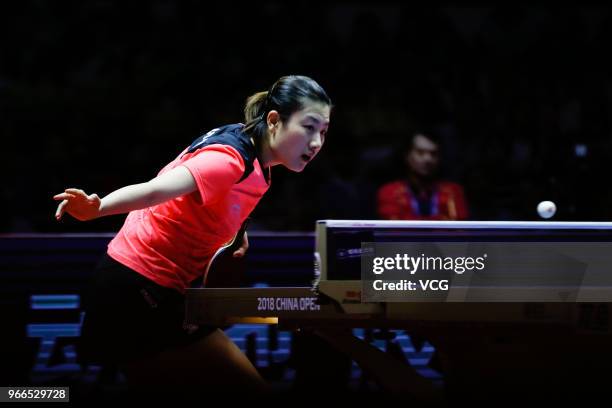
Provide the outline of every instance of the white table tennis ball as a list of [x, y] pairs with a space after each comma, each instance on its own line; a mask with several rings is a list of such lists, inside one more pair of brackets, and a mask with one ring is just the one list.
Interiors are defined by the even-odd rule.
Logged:
[[543, 201], [539, 203], [537, 207], [537, 211], [540, 216], [540, 217], [545, 218], [545, 219], [550, 218], [555, 214], [556, 210], [556, 206], [554, 202], [550, 201]]

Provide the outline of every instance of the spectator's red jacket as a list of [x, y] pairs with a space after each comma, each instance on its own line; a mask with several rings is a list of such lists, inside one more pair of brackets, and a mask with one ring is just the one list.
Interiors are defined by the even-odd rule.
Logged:
[[389, 182], [378, 189], [377, 196], [377, 210], [379, 218], [387, 220], [466, 220], [468, 216], [467, 206], [463, 189], [460, 185], [452, 182], [440, 181], [435, 183], [428, 201], [428, 211], [422, 211], [422, 206], [405, 180]]

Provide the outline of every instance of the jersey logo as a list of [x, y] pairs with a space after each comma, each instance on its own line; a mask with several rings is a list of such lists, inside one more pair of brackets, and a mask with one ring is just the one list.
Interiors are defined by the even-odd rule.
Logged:
[[204, 135], [201, 140], [196, 143], [191, 145], [190, 149], [191, 149], [195, 150], [201, 146], [212, 136], [218, 131], [219, 131], [219, 128], [216, 128], [211, 130]]

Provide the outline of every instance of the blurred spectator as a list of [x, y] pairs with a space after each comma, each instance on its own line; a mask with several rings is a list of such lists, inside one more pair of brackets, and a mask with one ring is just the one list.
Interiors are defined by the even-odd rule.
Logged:
[[433, 220], [464, 220], [468, 218], [467, 204], [462, 186], [456, 183], [439, 179], [438, 172], [440, 162], [439, 147], [439, 142], [433, 130], [413, 132], [406, 147], [402, 151], [406, 174], [405, 178], [384, 184], [377, 192], [377, 209], [379, 217], [383, 219], [394, 220], [428, 219]]

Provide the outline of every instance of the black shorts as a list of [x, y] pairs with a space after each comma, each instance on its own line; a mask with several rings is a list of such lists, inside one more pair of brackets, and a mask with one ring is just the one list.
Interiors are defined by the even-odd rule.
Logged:
[[217, 327], [201, 326], [193, 332], [187, 330], [183, 327], [184, 315], [184, 295], [177, 291], [157, 284], [105, 254], [95, 269], [91, 285], [84, 299], [85, 316], [81, 336], [80, 359], [87, 364], [120, 364], [145, 358], [166, 349], [188, 345], [212, 333]]

